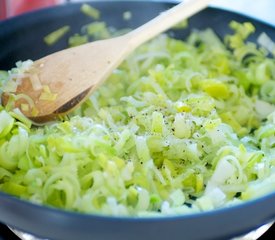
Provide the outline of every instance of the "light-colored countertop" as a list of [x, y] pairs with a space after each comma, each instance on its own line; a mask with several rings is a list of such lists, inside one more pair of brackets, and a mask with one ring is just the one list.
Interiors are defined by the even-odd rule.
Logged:
[[245, 14], [269, 23], [275, 26], [275, 0], [214, 0], [212, 4], [211, 5], [238, 12]]

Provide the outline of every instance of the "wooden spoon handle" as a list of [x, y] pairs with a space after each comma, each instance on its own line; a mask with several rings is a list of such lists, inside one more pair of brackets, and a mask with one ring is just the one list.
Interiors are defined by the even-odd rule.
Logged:
[[188, 0], [190, 1], [185, 1], [177, 5], [169, 10], [162, 13], [157, 17], [126, 35], [130, 38], [130, 42], [133, 48], [134, 48], [151, 39], [161, 33], [167, 30], [181, 21], [186, 19], [206, 7], [211, 0]]

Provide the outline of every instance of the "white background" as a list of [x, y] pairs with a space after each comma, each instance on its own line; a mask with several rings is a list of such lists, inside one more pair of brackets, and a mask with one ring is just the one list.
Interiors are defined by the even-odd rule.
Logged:
[[250, 16], [266, 21], [274, 25], [275, 25], [275, 0], [214, 0], [212, 5], [214, 6], [218, 6], [223, 8], [232, 10], [243, 13]]

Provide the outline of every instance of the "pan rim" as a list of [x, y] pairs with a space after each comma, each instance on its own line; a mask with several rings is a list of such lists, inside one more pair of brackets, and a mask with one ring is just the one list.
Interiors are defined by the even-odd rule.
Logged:
[[[210, 213], [221, 214], [224, 210], [225, 212], [231, 209], [237, 209], [241, 206], [248, 206], [256, 204], [263, 201], [268, 201], [269, 199], [273, 199], [275, 203], [275, 192], [272, 192], [260, 197], [248, 200], [241, 203], [235, 204], [231, 206], [224, 206], [224, 207], [206, 211], [196, 212], [189, 213], [176, 215], [177, 214], [169, 215], [163, 215], [159, 216], [147, 217], [137, 216], [139, 217], [131, 216], [115, 216], [105, 215], [93, 213], [81, 213], [71, 210], [67, 210], [50, 206], [45, 205], [32, 202], [28, 200], [22, 199], [0, 191], [0, 197], [19, 203], [30, 205], [41, 208], [41, 207], [59, 214], [65, 213], [70, 215], [71, 214], [79, 216], [90, 216], [102, 218], [110, 218], [124, 220], [141, 220], [139, 219], [148, 220], [159, 220], [170, 219], [175, 220], [175, 218], [184, 218], [193, 216], [195, 217], [203, 215], [207, 216]], [[160, 3], [175, 4], [180, 1], [174, 0], [117, 0], [89, 0], [91, 1], [71, 2], [67, 4], [68, 5], [78, 5], [80, 6], [84, 3], [97, 3], [108, 2], [117, 3], [126, 2], [130, 3], [149, 2]], [[29, 16], [38, 15], [43, 12], [53, 11], [66, 6], [66, 4], [48, 7], [38, 10], [31, 11], [8, 19], [0, 22], [0, 28], [2, 24], [10, 24], [21, 19]], [[248, 19], [268, 25], [265, 21], [260, 21], [256, 18], [255, 18], [238, 13], [234, 11], [226, 10], [222, 8], [214, 7], [210, 6], [208, 8], [224, 12], [232, 13], [239, 16], [243, 16]], [[274, 26], [270, 24], [269, 26], [275, 29], [275, 24]]]
[[[52, 212], [54, 214], [61, 215], [70, 218], [79, 218], [80, 217], [86, 220], [97, 219], [111, 222], [115, 221], [126, 222], [168, 222], [170, 221], [191, 219], [204, 218], [215, 215], [222, 216], [227, 214], [233, 210], [237, 211], [244, 208], [249, 209], [256, 205], [262, 205], [268, 203], [275, 202], [275, 192], [270, 193], [266, 195], [232, 206], [224, 207], [221, 208], [203, 212], [173, 215], [164, 215], [155, 217], [144, 217], [140, 216], [136, 217], [130, 216], [114, 216], [91, 213], [86, 214], [52, 207], [38, 204], [32, 202], [28, 200], [20, 199], [11, 195], [7, 194], [3, 192], [0, 192], [0, 198], [2, 198], [17, 203], [24, 204], [21, 206], [34, 206], [42, 211]], [[8, 20], [0, 22], [0, 29], [2, 23], [8, 21], [12, 21], [15, 19], [20, 19], [25, 16], [28, 15], [38, 14], [42, 11], [48, 11], [53, 8], [54, 9], [63, 6], [56, 6], [24, 14], [17, 17], [12, 18]], [[214, 7], [209, 7], [220, 11], [229, 12], [235, 14], [239, 16], [243, 16], [248, 19], [259, 22], [267, 26], [268, 24], [265, 22], [260, 21], [249, 16], [243, 15], [235, 12], [222, 9]], [[134, 0], [135, 1], [122, 0], [104, 0], [107, 2], [149, 2], [145, 0], [138, 1]], [[172, 4], [176, 3], [178, 1], [170, 0], [154, 0], [151, 2], [160, 2]], [[104, 2], [101, 0], [93, 0], [88, 3], [97, 2]], [[266, 220], [269, 220], [275, 219], [274, 214], [271, 218]], [[74, 4], [81, 5], [82, 3], [69, 3]], [[275, 26], [270, 25], [268, 26], [273, 27]]]

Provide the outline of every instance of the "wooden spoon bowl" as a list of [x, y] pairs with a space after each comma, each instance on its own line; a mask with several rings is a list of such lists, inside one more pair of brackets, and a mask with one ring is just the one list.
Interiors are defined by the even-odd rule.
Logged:
[[[65, 114], [72, 110], [87, 98], [112, 72], [124, 59], [140, 45], [173, 26], [181, 21], [186, 19], [206, 7], [210, 0], [193, 0], [185, 3], [181, 3], [161, 14], [152, 20], [133, 31], [122, 36], [110, 39], [93, 42], [80, 46], [60, 51], [35, 61], [28, 74], [20, 83], [17, 87], [16, 92], [11, 93], [7, 92], [2, 94], [2, 103], [6, 105], [11, 94], [19, 96], [26, 96], [30, 99], [32, 99], [31, 103], [24, 98], [18, 97], [13, 106], [20, 109], [24, 114], [35, 122], [41, 123], [49, 121], [62, 114]], [[38, 82], [39, 87], [34, 88], [32, 81]]]

